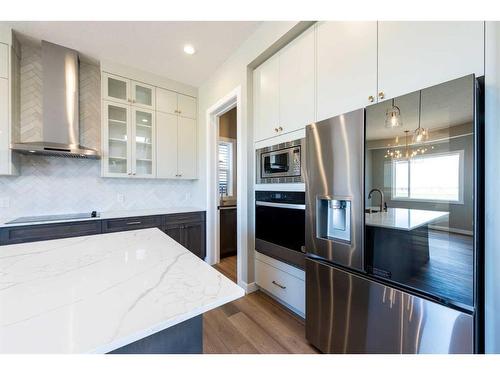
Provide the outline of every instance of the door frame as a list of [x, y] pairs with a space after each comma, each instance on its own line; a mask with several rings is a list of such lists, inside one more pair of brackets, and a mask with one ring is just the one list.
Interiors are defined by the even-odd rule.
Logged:
[[217, 204], [219, 198], [218, 187], [218, 176], [217, 159], [219, 127], [219, 117], [235, 107], [237, 111], [237, 138], [236, 142], [237, 192], [237, 284], [247, 290], [247, 285], [242, 279], [242, 271], [247, 262], [248, 251], [246, 238], [247, 206], [246, 201], [247, 191], [246, 180], [247, 168], [244, 162], [244, 155], [246, 155], [246, 145], [244, 139], [242, 123], [241, 86], [238, 86], [207, 109], [206, 116], [207, 132], [206, 143], [207, 197], [207, 262], [212, 265], [220, 262], [220, 236], [219, 229], [220, 225]]

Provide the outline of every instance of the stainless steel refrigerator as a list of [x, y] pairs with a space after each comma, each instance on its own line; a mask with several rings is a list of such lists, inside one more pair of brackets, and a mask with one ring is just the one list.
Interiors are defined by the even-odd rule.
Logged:
[[386, 101], [307, 126], [306, 131], [307, 166], [306, 175], [306, 338], [324, 353], [473, 353], [481, 350], [481, 218], [481, 120], [480, 81], [471, 75]]

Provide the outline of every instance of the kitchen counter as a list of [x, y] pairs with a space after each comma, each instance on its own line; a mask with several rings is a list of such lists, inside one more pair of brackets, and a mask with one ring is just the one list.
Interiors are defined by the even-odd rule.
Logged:
[[157, 228], [3, 246], [0, 253], [0, 353], [107, 353], [162, 331], [243, 296], [245, 291]]
[[16, 218], [0, 218], [0, 228], [7, 227], [53, 223], [62, 223], [79, 221], [98, 220], [102, 220], [119, 218], [143, 216], [161, 215], [181, 213], [205, 211], [205, 208], [195, 207], [172, 207], [168, 208], [141, 209], [133, 210], [119, 210], [115, 211], [99, 212], [100, 216], [95, 218], [89, 217], [85, 218], [45, 221], [41, 221], [22, 223], [7, 223]]
[[449, 216], [449, 212], [398, 208], [388, 208], [387, 212], [369, 213], [365, 213], [365, 224], [368, 226], [378, 227], [394, 229], [410, 231], [435, 221], [444, 219]]

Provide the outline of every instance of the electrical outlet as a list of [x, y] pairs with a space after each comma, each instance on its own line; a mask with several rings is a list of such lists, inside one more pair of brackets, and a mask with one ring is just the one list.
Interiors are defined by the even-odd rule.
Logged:
[[125, 199], [124, 194], [118, 193], [117, 196], [117, 202], [121, 203], [122, 204], [124, 203]]

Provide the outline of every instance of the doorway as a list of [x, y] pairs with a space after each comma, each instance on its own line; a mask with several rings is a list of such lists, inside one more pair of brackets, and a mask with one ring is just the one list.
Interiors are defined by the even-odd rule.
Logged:
[[237, 147], [237, 109], [234, 107], [218, 117], [218, 138], [217, 147], [218, 159], [216, 160], [218, 171], [218, 185], [219, 199], [218, 203], [219, 219], [219, 262], [216, 266], [217, 269], [232, 281], [237, 282], [237, 197], [238, 193], [237, 178], [237, 165], [236, 161]]
[[[246, 181], [247, 167], [244, 159], [247, 149], [244, 139], [246, 139], [245, 131], [242, 125], [241, 104], [241, 87], [237, 87], [221, 99], [207, 110], [206, 164], [207, 174], [207, 262], [215, 267], [247, 291], [252, 288], [245, 281], [246, 276], [244, 272], [247, 262], [248, 253], [246, 236], [247, 214], [247, 186]], [[234, 245], [234, 238], [226, 237], [228, 233], [234, 235], [236, 240], [236, 250], [232, 249], [227, 243]], [[232, 206], [233, 212], [223, 209], [222, 222], [221, 227], [221, 201], [224, 208]], [[228, 120], [230, 124], [226, 132], [225, 125]], [[220, 163], [220, 156], [224, 156], [224, 163]], [[232, 163], [232, 170], [227, 168], [228, 163]], [[223, 253], [221, 257], [221, 238]], [[231, 233], [226, 229], [229, 225]], [[226, 155], [219, 155], [219, 151]]]

